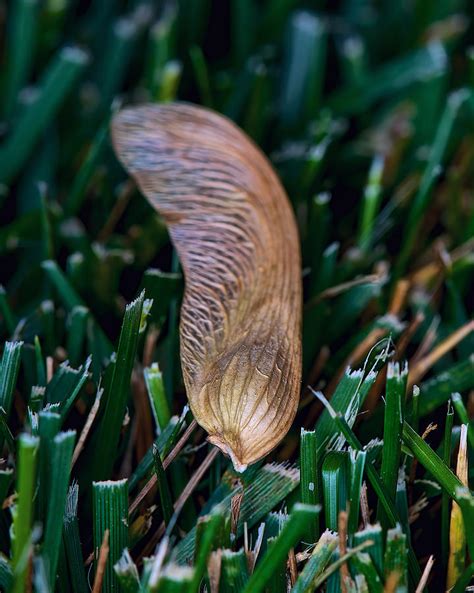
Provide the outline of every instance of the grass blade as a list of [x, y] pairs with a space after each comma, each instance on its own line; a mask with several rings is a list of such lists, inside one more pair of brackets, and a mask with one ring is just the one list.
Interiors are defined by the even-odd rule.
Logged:
[[77, 47], [66, 47], [58, 52], [41, 80], [38, 98], [28, 109], [23, 110], [21, 117], [17, 120], [14, 128], [6, 141], [0, 148], [0, 182], [7, 185], [11, 183], [25, 163], [42, 133], [53, 119], [68, 93], [69, 94], [88, 62], [89, 58], [87, 53]]
[[56, 573], [62, 539], [61, 538], [66, 500], [70, 474], [72, 457], [76, 433], [72, 430], [58, 434], [53, 440], [51, 461], [50, 478], [48, 486], [49, 495], [42, 551], [43, 556], [48, 560], [47, 564], [50, 587], [54, 591], [56, 580]]
[[332, 556], [338, 545], [338, 535], [332, 532], [327, 529], [321, 536], [303, 570], [299, 576], [292, 590], [292, 593], [311, 593], [314, 589], [314, 582], [323, 572], [330, 561]]
[[3, 410], [6, 418], [8, 418], [11, 408], [13, 400], [13, 393], [17, 379], [20, 365], [20, 358], [23, 342], [6, 342], [4, 348], [0, 370], [0, 406]]
[[94, 555], [97, 563], [99, 550], [102, 543], [105, 531], [109, 529], [109, 553], [106, 565], [102, 589], [103, 593], [111, 593], [119, 589], [120, 585], [116, 574], [114, 570], [114, 566], [122, 555], [124, 549], [128, 547], [128, 487], [127, 480], [114, 481], [93, 482], [93, 527]]
[[39, 439], [22, 433], [19, 438], [18, 445], [18, 467], [17, 481], [18, 503], [14, 512], [13, 523], [14, 536], [12, 543], [12, 560], [13, 580], [12, 593], [21, 593], [25, 591], [28, 568], [29, 549], [31, 545], [31, 529], [34, 511], [33, 497], [36, 481], [36, 463]]
[[316, 515], [319, 511], [317, 507], [297, 503], [293, 508], [292, 512], [289, 518], [278, 537], [257, 566], [255, 571], [249, 579], [242, 593], [259, 593], [263, 591], [272, 573], [287, 556], [289, 551], [299, 540], [305, 531], [307, 522], [314, 521]]
[[[317, 437], [315, 431], [306, 431], [301, 428], [300, 453], [300, 480], [301, 502], [310, 505], [317, 505], [319, 501], [319, 483], [318, 479], [319, 471], [319, 467], [317, 455]], [[315, 516], [315, 522], [308, 525], [304, 538], [307, 543], [312, 543], [318, 541], [319, 531], [319, 516]]]
[[[102, 399], [104, 407], [103, 417], [93, 440], [89, 446], [97, 448], [91, 471], [94, 478], [101, 477], [108, 477], [112, 470], [116, 454], [123, 419], [129, 397], [131, 376], [136, 354], [144, 297], [144, 291], [139, 298], [127, 306], [122, 326], [116, 358], [116, 362], [110, 384], [106, 388]], [[100, 443], [99, 448], [96, 443]]]
[[69, 581], [72, 589], [73, 593], [88, 593], [89, 589], [84, 570], [84, 562], [81, 548], [78, 519], [77, 514], [79, 489], [77, 483], [70, 485], [67, 497], [63, 523], [63, 540], [65, 555], [70, 577]]
[[[395, 501], [397, 486], [397, 482], [400, 465], [401, 451], [401, 436], [404, 418], [405, 406], [405, 398], [408, 374], [408, 368], [405, 363], [401, 368], [399, 363], [395, 363], [389, 362], [387, 370], [386, 393], [384, 427], [384, 435], [383, 439], [384, 445], [382, 453], [382, 462], [380, 476], [392, 501]], [[378, 515], [382, 526], [387, 527], [387, 521], [379, 502]]]

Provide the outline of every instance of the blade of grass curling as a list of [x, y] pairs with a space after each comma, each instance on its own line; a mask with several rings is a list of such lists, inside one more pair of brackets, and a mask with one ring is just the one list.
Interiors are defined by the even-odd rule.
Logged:
[[358, 241], [358, 245], [361, 250], [366, 252], [370, 249], [372, 242], [372, 234], [375, 218], [378, 212], [381, 197], [382, 187], [382, 179], [384, 164], [383, 156], [376, 156], [373, 160], [369, 173], [367, 185], [365, 186], [363, 201], [361, 207], [361, 217], [359, 226]]
[[138, 570], [127, 548], [125, 549], [121, 557], [114, 566], [115, 571], [121, 587], [121, 591], [124, 593], [137, 593], [141, 590]]
[[37, 0], [13, 0], [10, 5], [6, 39], [8, 60], [6, 61], [5, 80], [3, 86], [3, 117], [8, 120], [13, 112], [21, 89], [25, 86], [28, 80], [33, 60], [34, 51], [33, 50], [36, 39], [37, 16], [38, 4]]
[[8, 420], [13, 400], [13, 394], [19, 371], [23, 342], [6, 342], [4, 348], [1, 362], [0, 373], [0, 406], [3, 410], [4, 415]]
[[[343, 413], [349, 425], [352, 425], [367, 395], [377, 376], [377, 372], [369, 371], [364, 377], [364, 371], [361, 369], [352, 371], [348, 368], [338, 385], [331, 399], [331, 406], [334, 411]], [[316, 425], [315, 429], [318, 436], [318, 449], [324, 450], [334, 440], [334, 419], [326, 408], [322, 413]]]
[[244, 550], [234, 551], [228, 549], [224, 549], [221, 558], [221, 573], [219, 587], [219, 593], [240, 593], [244, 588], [249, 578], [247, 560]]
[[[442, 562], [444, 567], [447, 567], [449, 551], [449, 530], [450, 508], [450, 498], [447, 492], [444, 489], [442, 493], [441, 510], [441, 546]], [[446, 467], [450, 468], [451, 462], [452, 436], [452, 432], [454, 420], [454, 412], [452, 406], [451, 401], [448, 401], [443, 442], [443, 461]]]
[[158, 447], [153, 444], [153, 453], [155, 473], [156, 473], [162, 513], [165, 524], [167, 527], [173, 514], [173, 504], [167, 478], [165, 472]]
[[9, 185], [24, 165], [39, 138], [52, 120], [66, 97], [71, 91], [89, 61], [88, 53], [77, 47], [67, 47], [58, 51], [41, 80], [38, 97], [31, 106], [23, 111], [14, 128], [5, 143], [0, 148], [0, 182]]
[[31, 529], [34, 510], [33, 498], [36, 482], [36, 464], [39, 439], [25, 434], [21, 434], [18, 441], [18, 466], [16, 490], [18, 494], [18, 501], [13, 514], [12, 566], [13, 574], [13, 580], [12, 593], [21, 593], [25, 591], [28, 568], [29, 548], [31, 544]]
[[403, 236], [404, 238], [393, 274], [394, 281], [401, 277], [405, 270], [416, 240], [420, 222], [429, 202], [433, 185], [439, 174], [440, 167], [445, 155], [448, 143], [456, 117], [461, 107], [472, 95], [471, 90], [461, 89], [449, 95], [445, 109], [438, 126], [431, 150], [430, 157], [421, 181], [419, 189], [411, 205]]
[[[319, 467], [317, 455], [317, 437], [315, 431], [306, 431], [301, 428], [300, 449], [300, 481], [301, 503], [312, 505], [317, 505], [319, 501], [319, 483], [318, 479], [319, 471]], [[308, 525], [303, 540], [308, 543], [312, 543], [317, 541], [319, 534], [319, 515], [317, 515], [314, 522]]]
[[[384, 445], [382, 452], [382, 461], [380, 475], [382, 481], [385, 485], [388, 494], [394, 503], [396, 494], [401, 455], [401, 438], [405, 409], [405, 397], [407, 384], [408, 368], [406, 363], [401, 365], [397, 362], [388, 362], [387, 372], [383, 439]], [[385, 530], [388, 525], [387, 520], [379, 501], [378, 510], [378, 518]]]
[[384, 572], [386, 580], [393, 573], [398, 574], [397, 591], [404, 592], [408, 591], [407, 574], [407, 557], [406, 536], [402, 531], [400, 525], [387, 531], [387, 536], [386, 547], [384, 559]]
[[368, 590], [372, 593], [383, 593], [384, 587], [380, 577], [375, 567], [369, 554], [364, 552], [361, 552], [352, 557], [350, 564], [354, 573], [359, 573], [363, 575], [368, 586]]
[[271, 574], [286, 557], [290, 549], [295, 546], [305, 531], [307, 523], [314, 520], [315, 516], [320, 510], [316, 507], [297, 503], [294, 506], [289, 519], [271, 548], [260, 561], [244, 588], [243, 593], [261, 593], [264, 589], [267, 582]]
[[358, 528], [361, 490], [366, 460], [366, 451], [355, 451], [350, 448], [350, 484], [349, 503], [348, 534], [350, 536], [356, 532]]
[[130, 390], [131, 375], [137, 350], [140, 324], [144, 299], [144, 291], [138, 298], [127, 306], [122, 326], [113, 374], [109, 388], [105, 390], [103, 397], [104, 411], [101, 422], [95, 434], [95, 439], [91, 440], [89, 447], [97, 447], [91, 470], [93, 477], [108, 477], [113, 468], [123, 420], [125, 413]]
[[42, 550], [42, 554], [47, 560], [49, 582], [52, 590], [54, 590], [56, 579], [56, 574], [60, 548], [64, 514], [74, 445], [76, 435], [75, 431], [60, 432], [53, 440], [50, 473], [48, 486], [50, 496], [48, 502]]
[[[450, 547], [448, 561], [448, 566], [446, 586], [447, 590], [451, 589], [456, 583], [461, 576], [465, 568], [466, 556], [466, 536], [461, 509], [457, 502], [453, 501], [451, 509], [449, 536]], [[456, 474], [463, 486], [467, 487], [468, 483], [467, 439], [467, 425], [462, 425], [456, 469]], [[458, 486], [456, 495], [460, 490]]]
[[333, 553], [336, 549], [338, 544], [338, 535], [327, 529], [321, 536], [312, 553], [295, 583], [294, 587], [292, 588], [291, 593], [312, 593], [314, 590], [314, 582], [323, 572], [331, 560]]
[[453, 500], [456, 500], [456, 489], [463, 485], [457, 477], [443, 462], [428, 444], [412, 429], [410, 425], [405, 422], [403, 428], [403, 441], [413, 454], [423, 466], [427, 470], [431, 473], [433, 477]]
[[159, 432], [167, 426], [171, 418], [171, 414], [164, 388], [163, 376], [157, 363], [153, 363], [152, 366], [144, 369], [144, 376], [151, 407], [157, 428], [157, 432]]
[[109, 530], [109, 551], [102, 588], [103, 593], [109, 593], [119, 590], [120, 585], [113, 567], [122, 555], [124, 549], [128, 547], [128, 484], [126, 479], [117, 481], [93, 482], [92, 488], [93, 494], [93, 537], [95, 562], [98, 558], [98, 553], [106, 530]]
[[80, 540], [78, 518], [77, 513], [79, 488], [77, 483], [73, 483], [68, 490], [64, 515], [62, 539], [68, 568], [70, 577], [70, 582], [73, 593], [88, 593], [89, 590], [84, 569], [84, 563]]

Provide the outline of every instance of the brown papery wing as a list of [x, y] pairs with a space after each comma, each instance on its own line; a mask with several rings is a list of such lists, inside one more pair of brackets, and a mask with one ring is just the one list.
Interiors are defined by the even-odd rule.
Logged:
[[236, 469], [241, 471], [273, 449], [288, 431], [297, 410], [301, 375], [301, 288], [299, 243], [294, 216], [286, 195], [268, 160], [246, 135], [226, 118], [210, 110], [187, 104], [146, 105], [123, 110], [114, 117], [112, 127], [113, 144], [118, 157], [148, 199], [165, 220], [185, 273], [185, 289], [180, 325], [182, 370], [190, 406], [197, 421], [209, 434], [209, 440], [230, 456]]

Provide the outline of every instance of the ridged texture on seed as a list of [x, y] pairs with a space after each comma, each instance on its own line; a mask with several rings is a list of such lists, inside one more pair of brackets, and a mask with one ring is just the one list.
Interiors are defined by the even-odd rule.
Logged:
[[141, 190], [165, 220], [184, 270], [185, 288], [180, 327], [182, 369], [190, 405], [197, 422], [209, 433], [209, 440], [230, 456], [236, 469], [241, 471], [273, 449], [289, 429], [298, 405], [301, 371], [301, 290], [299, 242], [294, 216], [285, 193], [269, 162], [248, 137], [231, 122], [219, 114], [197, 106], [177, 103], [161, 105], [146, 105], [121, 111], [113, 118], [112, 135], [116, 153]]

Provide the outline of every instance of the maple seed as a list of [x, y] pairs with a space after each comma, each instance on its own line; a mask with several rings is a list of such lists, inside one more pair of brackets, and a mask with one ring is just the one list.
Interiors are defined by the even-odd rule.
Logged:
[[301, 374], [301, 288], [299, 243], [295, 219], [284, 189], [267, 159], [248, 137], [228, 119], [210, 110], [188, 104], [172, 103], [160, 105], [151, 104], [124, 109], [114, 116], [112, 124], [113, 144], [118, 157], [144, 194], [164, 219], [184, 270], [185, 288], [180, 320], [181, 362], [189, 403], [196, 420], [209, 434], [209, 440], [230, 457], [237, 471], [241, 471], [271, 451], [287, 433], [297, 411]]

